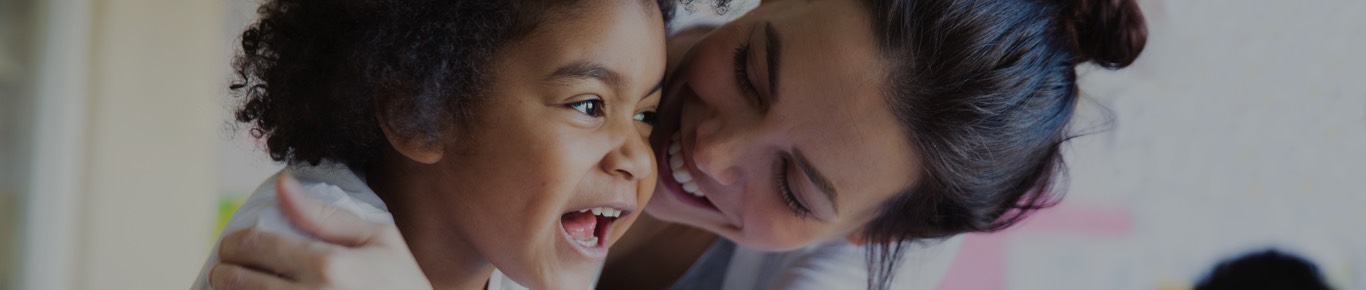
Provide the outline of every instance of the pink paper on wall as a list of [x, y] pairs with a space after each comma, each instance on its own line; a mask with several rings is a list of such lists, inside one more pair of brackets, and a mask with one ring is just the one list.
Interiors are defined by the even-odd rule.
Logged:
[[1008, 246], [1017, 235], [1044, 234], [1055, 234], [1109, 236], [1126, 236], [1131, 230], [1132, 215], [1129, 209], [1125, 207], [1094, 205], [1078, 205], [1074, 206], [1060, 205], [1056, 207], [1037, 211], [1020, 223], [1006, 230], [995, 233], [982, 233], [966, 234], [962, 248], [938, 290], [995, 290], [1004, 289], [1006, 274], [1006, 261]]

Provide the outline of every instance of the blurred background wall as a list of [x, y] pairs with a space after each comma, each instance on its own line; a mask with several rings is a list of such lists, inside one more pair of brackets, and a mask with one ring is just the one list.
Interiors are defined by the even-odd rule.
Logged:
[[190, 283], [211, 244], [217, 196], [216, 147], [221, 141], [221, 77], [224, 65], [223, 1], [116, 1], [58, 0], [47, 1], [5, 0], [3, 6], [5, 64], [0, 71], [8, 86], [0, 103], [4, 108], [4, 181], [3, 232], [5, 276], [0, 289], [182, 289]]
[[[1366, 0], [1273, 1], [1208, 0], [1204, 1], [1140, 0], [1149, 18], [1151, 36], [1145, 55], [1130, 69], [1114, 72], [1087, 67], [1080, 70], [1086, 97], [1076, 128], [1093, 133], [1072, 142], [1067, 151], [1071, 174], [1064, 202], [1001, 234], [971, 234], [942, 289], [1188, 289], [1218, 261], [1249, 251], [1274, 247], [1311, 259], [1338, 289], [1366, 289], [1366, 129]], [[279, 167], [265, 157], [257, 143], [229, 126], [228, 65], [237, 33], [250, 21], [256, 0], [0, 0], [0, 289], [183, 289], [191, 283], [213, 242], [220, 218]], [[753, 4], [740, 0], [735, 10], [719, 18], [737, 15]], [[707, 18], [705, 8], [682, 19]]]

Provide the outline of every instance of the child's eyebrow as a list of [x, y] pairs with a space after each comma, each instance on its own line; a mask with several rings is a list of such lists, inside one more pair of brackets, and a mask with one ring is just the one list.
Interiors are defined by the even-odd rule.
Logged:
[[[568, 64], [557, 69], [546, 78], [547, 82], [559, 85], [569, 85], [586, 80], [593, 79], [601, 81], [614, 88], [619, 88], [622, 78], [620, 74], [600, 64], [590, 61], [582, 60]], [[653, 94], [661, 90], [664, 82], [662, 77], [642, 98]]]
[[577, 61], [561, 67], [547, 77], [548, 82], [557, 84], [566, 85], [590, 79], [595, 79], [601, 81], [614, 88], [619, 87], [622, 79], [620, 74], [607, 68], [600, 64], [588, 61]]

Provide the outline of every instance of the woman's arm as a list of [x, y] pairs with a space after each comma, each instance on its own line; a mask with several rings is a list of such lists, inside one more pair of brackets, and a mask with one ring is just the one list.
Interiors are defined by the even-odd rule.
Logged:
[[209, 275], [209, 282], [212, 288], [221, 290], [252, 289], [432, 289], [398, 231], [393, 225], [368, 222], [348, 212], [306, 197], [294, 178], [287, 175], [277, 180], [277, 196], [281, 209], [298, 230], [317, 237], [322, 241], [310, 241], [253, 229], [246, 229], [229, 234], [221, 241], [218, 254], [221, 262], [213, 267]]

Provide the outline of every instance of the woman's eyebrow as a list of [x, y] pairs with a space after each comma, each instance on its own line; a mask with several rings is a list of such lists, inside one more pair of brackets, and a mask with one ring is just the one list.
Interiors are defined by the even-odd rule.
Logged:
[[776, 102], [778, 98], [777, 90], [778, 86], [779, 64], [780, 64], [782, 47], [780, 35], [773, 26], [771, 22], [765, 22], [766, 52], [766, 58], [768, 69], [768, 76], [769, 92], [772, 102]]

